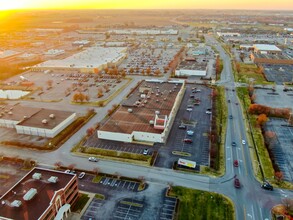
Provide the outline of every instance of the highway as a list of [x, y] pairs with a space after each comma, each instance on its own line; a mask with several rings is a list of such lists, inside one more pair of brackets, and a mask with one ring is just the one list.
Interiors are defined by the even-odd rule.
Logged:
[[[216, 45], [221, 57], [224, 61], [224, 68], [220, 80], [217, 84], [223, 85], [228, 89], [226, 93], [226, 98], [232, 101], [228, 105], [229, 115], [233, 115], [233, 119], [228, 119], [225, 149], [226, 158], [226, 170], [225, 175], [219, 178], [215, 178], [201, 175], [197, 175], [178, 172], [169, 169], [153, 167], [147, 167], [105, 160], [101, 160], [97, 163], [89, 162], [87, 158], [75, 156], [70, 153], [71, 148], [75, 145], [86, 132], [87, 128], [102, 120], [107, 113], [107, 110], [114, 104], [119, 104], [132, 87], [136, 84], [139, 78], [133, 81], [129, 87], [122, 92], [104, 108], [96, 108], [97, 115], [57, 150], [52, 152], [39, 152], [26, 149], [10, 148], [4, 146], [0, 146], [0, 154], [13, 157], [20, 156], [23, 158], [30, 158], [38, 161], [39, 165], [50, 168], [54, 166], [54, 163], [61, 161], [65, 165], [75, 164], [79, 169], [91, 170], [98, 166], [102, 172], [111, 173], [117, 172], [122, 175], [136, 178], [140, 176], [144, 176], [147, 182], [178, 185], [186, 187], [220, 193], [226, 195], [235, 203], [236, 219], [253, 219], [257, 220], [270, 219], [270, 210], [272, 206], [281, 202], [282, 198], [287, 197], [293, 198], [293, 192], [287, 190], [275, 189], [273, 192], [261, 189], [259, 182], [255, 179], [248, 144], [242, 145], [240, 140], [248, 140], [246, 136], [246, 129], [242, 113], [242, 108], [235, 92], [231, 90], [235, 88], [230, 59], [217, 41], [210, 36], [207, 36], [207, 43]], [[242, 186], [240, 189], [234, 188], [233, 182], [235, 174], [239, 178]], [[239, 167], [233, 167], [233, 159], [239, 160]], [[230, 146], [232, 141], [236, 141], [237, 147]], [[239, 102], [239, 105], [234, 104]]]

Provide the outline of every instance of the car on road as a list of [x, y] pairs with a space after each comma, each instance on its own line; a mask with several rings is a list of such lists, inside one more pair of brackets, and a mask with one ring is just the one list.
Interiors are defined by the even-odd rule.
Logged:
[[269, 182], [265, 181], [261, 184], [262, 189], [263, 188], [264, 189], [273, 191], [273, 187]]
[[228, 103], [230, 103], [231, 102], [229, 98]]
[[242, 140], [242, 144], [245, 145], [246, 143], [246, 141], [244, 140]]
[[187, 143], [191, 144], [193, 142], [192, 139], [184, 139], [184, 142]]
[[186, 129], [188, 127], [185, 125], [179, 125], [178, 128], [181, 129]]
[[233, 116], [231, 115], [230, 114], [229, 119], [233, 119]]
[[87, 159], [91, 162], [98, 162], [98, 159], [95, 157], [90, 157]]
[[187, 108], [186, 110], [190, 112], [194, 109], [191, 108]]
[[144, 149], [143, 151], [143, 155], [147, 155], [149, 152], [149, 150], [148, 149]]
[[194, 133], [195, 132], [191, 130], [187, 130], [186, 134], [187, 132], [187, 136], [188, 135], [192, 136]]
[[65, 173], [70, 173], [72, 171], [68, 170], [65, 170]]
[[206, 111], [207, 112], [205, 113], [209, 115], [213, 113], [210, 111]]
[[239, 165], [239, 164], [238, 160], [234, 160], [233, 163], [234, 167], [238, 167]]
[[234, 187], [236, 188], [240, 188], [241, 187], [240, 180], [239, 179], [235, 177], [234, 182]]
[[237, 101], [235, 104], [238, 105]]
[[236, 142], [233, 141], [232, 144], [233, 148], [234, 147], [236, 146]]
[[81, 179], [85, 176], [85, 172], [81, 172], [78, 176], [79, 179]]

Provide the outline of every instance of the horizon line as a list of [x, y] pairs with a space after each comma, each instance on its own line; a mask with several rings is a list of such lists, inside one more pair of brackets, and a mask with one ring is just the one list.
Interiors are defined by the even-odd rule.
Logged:
[[293, 9], [261, 9], [235, 8], [230, 8], [223, 9], [225, 8], [220, 9], [212, 8], [191, 8], [193, 9], [187, 8], [181, 8], [177, 9], [171, 8], [127, 8], [105, 8], [101, 9], [97, 8], [83, 8], [79, 9], [71, 8], [68, 9], [64, 8], [20, 8], [16, 9], [7, 9], [1, 10], [0, 8], [0, 12], [9, 11], [73, 11], [92, 10], [133, 10], [131, 11], [138, 10], [143, 10], [147, 11], [156, 10], [169, 10], [173, 11], [186, 10], [190, 11], [193, 10], [231, 10], [236, 10], [255, 11], [293, 11]]

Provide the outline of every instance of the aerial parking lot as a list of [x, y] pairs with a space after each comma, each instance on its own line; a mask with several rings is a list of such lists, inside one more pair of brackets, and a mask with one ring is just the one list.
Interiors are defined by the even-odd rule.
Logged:
[[[293, 179], [293, 160], [292, 162], [293, 154], [293, 128], [292, 126], [288, 126], [288, 121], [283, 119], [271, 118], [270, 119], [266, 124], [265, 127], [266, 132], [273, 132], [274, 136], [269, 140], [267, 139], [271, 146], [272, 152], [274, 156], [275, 161], [279, 168], [282, 172], [285, 180], [292, 181]], [[265, 134], [265, 138], [267, 138], [266, 136]]]
[[[114, 94], [118, 90], [123, 88], [130, 81], [127, 79], [120, 79], [112, 78], [107, 75], [85, 74], [79, 73], [76, 71], [54, 71], [49, 73], [39, 72], [28, 72], [21, 75], [25, 81], [33, 82], [35, 87], [39, 89], [26, 96], [25, 100], [35, 106], [48, 106], [49, 101], [53, 107], [60, 108], [67, 110], [73, 110], [77, 112], [84, 113], [89, 106], [83, 105], [72, 105], [72, 102], [82, 103], [91, 103], [91, 105], [98, 105], [97, 102], [106, 100]], [[5, 81], [10, 84], [15, 84], [23, 81], [18, 75]], [[86, 97], [81, 101], [75, 98], [74, 94], [80, 94], [81, 92]]]
[[[166, 196], [166, 190], [165, 186], [156, 184], [149, 184], [143, 191], [137, 191], [137, 182], [130, 181], [113, 178], [103, 177], [98, 183], [94, 183], [93, 180], [94, 176], [90, 174], [86, 174], [84, 178], [79, 180], [79, 188], [84, 191], [91, 192], [91, 200], [88, 206], [84, 210], [80, 219], [84, 220], [93, 219], [91, 220], [118, 219], [131, 219], [135, 220], [146, 219], [144, 220], [153, 219], [172, 220], [175, 215], [177, 200], [176, 198]], [[94, 197], [97, 193], [100, 197]]]
[[[192, 84], [188, 85], [183, 99], [167, 141], [166, 146], [159, 148], [159, 154], [155, 166], [171, 168], [174, 162], [183, 157], [185, 159], [194, 161], [201, 165], [209, 165], [209, 140], [208, 135], [211, 124], [211, 118], [212, 100], [210, 99], [211, 89], [203, 86]], [[188, 156], [182, 156], [181, 153], [185, 154]]]

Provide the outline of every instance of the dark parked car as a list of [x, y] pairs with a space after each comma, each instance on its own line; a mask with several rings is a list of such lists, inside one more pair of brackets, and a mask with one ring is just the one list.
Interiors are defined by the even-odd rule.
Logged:
[[234, 179], [234, 184], [235, 188], [240, 188], [241, 187], [240, 180], [237, 178]]
[[238, 167], [239, 165], [238, 160], [234, 160], [233, 165], [235, 166], [233, 167]]
[[184, 139], [184, 142], [187, 143], [191, 144], [193, 141], [190, 139]]
[[236, 142], [232, 142], [232, 146], [235, 147], [236, 146]]
[[269, 190], [273, 191], [273, 186], [268, 182], [266, 181], [265, 180], [261, 186], [263, 188], [267, 190]]

